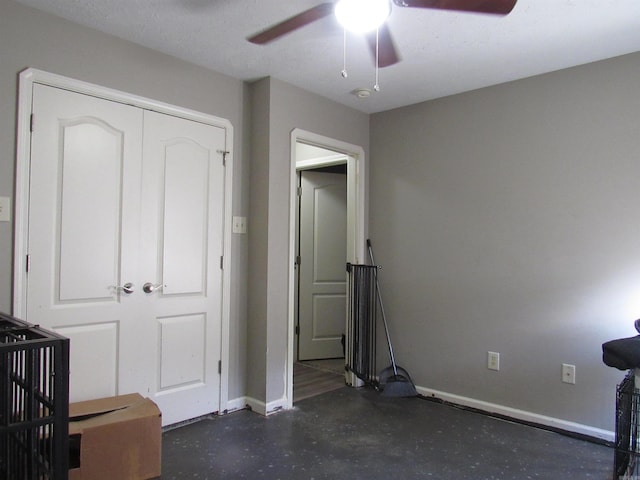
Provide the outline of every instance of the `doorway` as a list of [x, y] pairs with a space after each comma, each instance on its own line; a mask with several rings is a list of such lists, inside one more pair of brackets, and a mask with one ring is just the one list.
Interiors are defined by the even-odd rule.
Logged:
[[[297, 285], [296, 331], [297, 341], [297, 360], [294, 370], [294, 402], [342, 387], [344, 383], [344, 336], [346, 321], [346, 284], [345, 280], [347, 211], [347, 170], [345, 156], [344, 163], [331, 166], [298, 170], [298, 245], [296, 261]], [[309, 146], [299, 144], [299, 150], [310, 150]], [[323, 151], [323, 157], [334, 152]]]
[[[289, 328], [288, 399], [293, 400], [294, 364], [300, 360], [309, 359], [325, 361], [330, 365], [315, 364], [332, 375], [340, 375], [339, 384], [357, 385], [357, 379], [351, 374], [344, 371], [345, 355], [349, 354], [349, 339], [346, 335], [346, 262], [359, 263], [364, 257], [365, 219], [365, 175], [364, 152], [361, 147], [296, 129], [292, 132], [291, 155], [292, 208], [290, 226], [291, 268], [289, 291]], [[315, 295], [315, 300], [309, 300], [313, 294], [298, 302], [298, 275], [302, 271], [298, 262], [299, 254], [303, 263], [317, 261], [318, 255], [306, 261], [298, 248], [299, 242], [303, 251], [305, 241], [301, 238], [298, 220], [297, 197], [302, 176], [301, 172], [309, 172], [314, 176], [318, 174], [325, 178], [316, 179], [314, 198], [325, 202], [324, 209], [338, 215], [345, 228], [337, 237], [329, 230], [329, 247], [340, 266], [331, 268], [331, 275], [326, 270], [315, 287], [341, 289]], [[318, 317], [311, 321], [311, 336], [304, 332], [305, 326], [298, 323], [300, 308], [312, 309], [317, 308], [332, 312], [333, 322], [325, 323]], [[314, 346], [329, 345], [328, 351], [306, 350], [303, 333]], [[338, 187], [332, 179], [342, 178], [342, 186]], [[340, 238], [341, 247], [337, 249], [336, 238]], [[322, 194], [327, 194], [323, 201]], [[307, 307], [301, 304], [306, 301]]]
[[297, 288], [297, 361], [317, 361], [344, 358], [344, 343], [346, 307], [346, 284], [344, 272], [346, 260], [347, 194], [346, 157], [344, 163], [328, 167], [299, 170], [298, 213]]

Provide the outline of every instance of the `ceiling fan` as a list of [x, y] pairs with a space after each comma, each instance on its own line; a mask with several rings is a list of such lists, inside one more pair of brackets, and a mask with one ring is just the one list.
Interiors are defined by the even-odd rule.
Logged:
[[354, 0], [339, 0], [335, 2], [325, 2], [291, 17], [259, 33], [248, 38], [251, 43], [264, 45], [298, 29], [335, 13], [339, 20], [341, 20], [340, 9], [346, 4], [351, 3], [356, 4], [356, 18], [362, 17], [372, 9], [374, 4], [379, 4], [383, 10], [377, 31], [375, 25], [367, 35], [367, 39], [375, 60], [377, 57], [377, 66], [381, 68], [389, 66], [399, 62], [400, 58], [395, 46], [390, 32], [385, 22], [391, 11], [391, 2], [397, 7], [406, 7], [426, 9], [434, 9], [500, 15], [506, 15], [511, 12], [518, 0], [391, 0], [372, 1]]

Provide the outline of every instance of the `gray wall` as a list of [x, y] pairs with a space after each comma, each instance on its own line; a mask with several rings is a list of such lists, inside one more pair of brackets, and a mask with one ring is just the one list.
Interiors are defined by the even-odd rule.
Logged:
[[[28, 67], [33, 67], [229, 119], [234, 127], [234, 180], [233, 215], [248, 215], [248, 184], [247, 145], [243, 134], [247, 128], [245, 87], [241, 81], [198, 67], [101, 33], [31, 9], [7, 0], [1, 0], [0, 10], [0, 195], [13, 196], [14, 189], [17, 83], [19, 72]], [[229, 397], [234, 398], [244, 395], [246, 351], [246, 289], [247, 241], [246, 236], [233, 236], [232, 295]], [[10, 312], [12, 303], [12, 255], [13, 237], [12, 224], [0, 223], [0, 311]]]
[[[287, 314], [289, 259], [289, 231], [291, 154], [290, 150], [291, 132], [297, 128], [345, 142], [361, 146], [368, 156], [369, 132], [369, 119], [367, 115], [353, 110], [269, 77], [253, 84], [254, 128], [252, 135], [251, 197], [250, 280], [249, 288], [253, 294], [256, 288], [261, 298], [251, 300], [249, 315], [250, 340], [249, 365], [266, 363], [265, 379], [249, 374], [248, 393], [261, 393], [266, 386], [264, 397], [253, 397], [268, 403], [282, 398], [285, 392], [285, 379], [283, 373], [287, 358], [288, 319]], [[255, 336], [254, 332], [262, 337], [261, 343]]]
[[250, 85], [251, 125], [251, 163], [250, 186], [251, 190], [248, 229], [249, 237], [250, 265], [248, 283], [248, 290], [250, 291], [248, 311], [247, 360], [249, 367], [247, 373], [247, 395], [260, 401], [266, 401], [266, 381], [267, 323], [266, 319], [267, 303], [267, 281], [268, 223], [269, 171], [269, 134], [270, 82], [268, 78]]
[[[640, 131], [640, 53], [627, 56], [373, 115], [371, 121], [370, 230], [378, 262], [384, 266], [380, 277], [397, 358], [421, 386], [613, 431], [615, 385], [624, 375], [601, 362], [601, 342], [635, 334], [632, 321], [640, 317]], [[561, 384], [561, 363], [577, 365], [577, 385]], [[501, 370], [497, 373], [486, 368], [487, 350], [501, 353]]]

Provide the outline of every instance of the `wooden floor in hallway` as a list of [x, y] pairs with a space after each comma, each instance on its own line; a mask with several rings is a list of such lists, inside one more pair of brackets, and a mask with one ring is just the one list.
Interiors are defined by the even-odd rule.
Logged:
[[333, 359], [331, 360], [323, 360], [304, 362], [296, 362], [294, 365], [294, 403], [298, 401], [341, 388], [345, 385], [344, 374], [339, 372], [344, 370], [344, 359]]

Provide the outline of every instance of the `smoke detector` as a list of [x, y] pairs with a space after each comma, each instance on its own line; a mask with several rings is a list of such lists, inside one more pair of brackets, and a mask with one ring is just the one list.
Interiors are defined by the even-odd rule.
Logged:
[[369, 98], [372, 92], [370, 89], [366, 88], [359, 88], [352, 91], [352, 94], [361, 99]]

